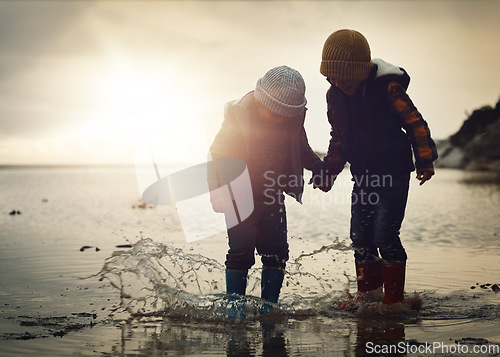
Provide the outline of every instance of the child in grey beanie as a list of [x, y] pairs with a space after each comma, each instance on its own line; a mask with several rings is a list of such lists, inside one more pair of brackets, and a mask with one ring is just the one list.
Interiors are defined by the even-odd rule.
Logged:
[[[226, 259], [226, 288], [228, 295], [239, 296], [245, 295], [248, 270], [255, 264], [255, 248], [260, 256], [263, 264], [261, 289], [261, 297], [265, 300], [276, 303], [281, 289], [288, 252], [286, 214], [284, 202], [284, 192], [300, 202], [304, 187], [303, 168], [312, 171], [314, 176], [321, 176], [326, 166], [309, 145], [304, 127], [306, 110], [305, 83], [299, 72], [287, 66], [280, 66], [270, 70], [257, 81], [255, 90], [248, 93], [240, 99], [226, 104], [225, 111], [225, 119], [210, 149], [212, 158], [217, 168], [217, 161], [226, 158], [239, 159], [246, 163], [250, 178], [254, 204], [254, 209], [250, 216], [233, 227], [228, 227], [229, 249]], [[235, 204], [220, 197], [212, 197], [212, 206], [216, 212], [226, 213]], [[209, 174], [209, 183], [211, 191], [215, 190], [220, 184], [216, 173]]]

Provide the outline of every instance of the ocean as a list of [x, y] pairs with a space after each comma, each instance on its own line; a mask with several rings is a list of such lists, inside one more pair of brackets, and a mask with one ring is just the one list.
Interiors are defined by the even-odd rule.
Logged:
[[350, 191], [352, 184], [348, 170], [340, 175], [333, 190], [327, 194], [306, 187], [302, 204], [286, 199], [290, 255], [278, 310], [270, 315], [260, 315], [259, 259], [251, 274], [247, 298], [241, 301], [242, 318], [228, 319], [223, 267], [227, 246], [225, 231], [188, 243], [177, 209], [171, 206], [157, 206], [141, 203], [134, 167], [46, 166], [0, 167], [0, 356], [337, 356], [378, 355], [500, 355], [500, 178], [494, 173], [438, 169], [435, 177], [421, 187], [413, 177], [401, 238], [408, 254], [406, 290], [406, 303], [396, 309], [379, 309], [376, 303], [361, 304], [346, 311], [337, 309], [336, 304], [355, 292], [353, 253], [349, 243]]

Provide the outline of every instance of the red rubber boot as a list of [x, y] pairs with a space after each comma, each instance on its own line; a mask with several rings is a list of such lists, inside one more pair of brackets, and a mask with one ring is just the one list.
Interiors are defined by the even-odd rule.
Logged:
[[339, 309], [348, 309], [354, 307], [353, 304], [364, 297], [370, 299], [367, 293], [376, 291], [381, 289], [383, 285], [382, 266], [381, 262], [377, 262], [361, 263], [356, 262], [355, 265], [356, 269], [357, 285], [357, 292], [354, 297], [346, 301], [340, 302], [337, 305]]
[[381, 262], [370, 262], [368, 263], [356, 263], [356, 269], [357, 281], [358, 293], [364, 293], [375, 290], [382, 287], [383, 283], [382, 266]]
[[388, 305], [392, 305], [398, 303], [402, 303], [404, 299], [404, 295], [405, 273], [406, 264], [395, 264], [391, 265], [382, 265], [382, 273], [383, 277], [385, 294], [382, 303]]

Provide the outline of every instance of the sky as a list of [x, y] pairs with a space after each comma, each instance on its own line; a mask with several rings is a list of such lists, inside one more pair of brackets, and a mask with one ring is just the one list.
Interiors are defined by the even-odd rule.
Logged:
[[0, 165], [133, 164], [141, 154], [170, 162], [199, 162], [205, 160], [208, 147], [221, 126], [225, 103], [239, 98], [255, 88], [256, 81], [274, 66], [287, 65], [298, 70], [305, 79], [308, 111], [305, 125], [311, 147], [320, 152], [327, 151], [329, 138], [325, 96], [328, 84], [319, 71], [324, 40], [333, 32], [343, 28], [354, 29], [364, 34], [370, 44], [372, 56], [404, 68], [411, 77], [408, 93], [428, 124], [435, 139], [443, 139], [456, 132], [469, 113], [482, 106], [495, 104], [500, 97], [500, 48], [498, 40], [500, 36], [500, 2], [475, 0], [465, 1], [233, 1], [0, 1]]

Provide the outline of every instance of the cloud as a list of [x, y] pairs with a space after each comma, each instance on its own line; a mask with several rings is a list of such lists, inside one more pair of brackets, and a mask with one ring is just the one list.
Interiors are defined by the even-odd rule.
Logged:
[[14, 73], [0, 85], [0, 137], [17, 136], [25, 136], [29, 137], [49, 134], [82, 119], [89, 110], [100, 106], [101, 98], [95, 96], [89, 89], [96, 86], [102, 74], [101, 63], [87, 59], [49, 58], [39, 58], [21, 71]]
[[[14, 137], [33, 140], [40, 136], [73, 135], [89, 121], [93, 125], [101, 119], [113, 99], [109, 89], [120, 90], [115, 83], [117, 68], [128, 66], [137, 72], [166, 82], [168, 101], [177, 100], [175, 95], [181, 93], [201, 115], [212, 136], [221, 124], [223, 103], [241, 96], [254, 88], [257, 79], [273, 66], [286, 64], [299, 70], [306, 80], [309, 111], [306, 126], [310, 140], [317, 149], [326, 149], [328, 140], [328, 125], [325, 115], [325, 92], [328, 86], [319, 71], [323, 42], [330, 33], [341, 28], [355, 28], [366, 35], [372, 48], [372, 54], [406, 68], [412, 77], [410, 94], [437, 137], [447, 136], [460, 126], [465, 111], [484, 104], [493, 104], [500, 92], [495, 79], [500, 77], [500, 73], [495, 61], [500, 55], [500, 47], [495, 46], [500, 30], [496, 17], [500, 8], [500, 3], [487, 1], [427, 2], [414, 1], [326, 2], [235, 2], [173, 1], [151, 2], [85, 2], [19, 2], [0, 2], [0, 141], [0, 147], [6, 143], [5, 138]], [[131, 87], [129, 97], [135, 96]]]
[[85, 35], [85, 31], [80, 21], [83, 16], [94, 7], [91, 2], [0, 2], [0, 32], [1, 36], [0, 49], [2, 55], [27, 56], [35, 57], [45, 55], [65, 55], [69, 53], [81, 54], [95, 49], [95, 41]]
[[92, 33], [86, 32], [84, 20], [85, 16], [94, 6], [90, 2], [0, 2], [0, 137], [43, 135], [68, 122], [68, 110], [73, 104], [78, 106], [70, 111], [77, 111], [87, 100], [78, 89], [77, 71], [79, 66], [72, 68], [68, 65], [83, 61], [99, 54], [100, 50], [99, 45]]

